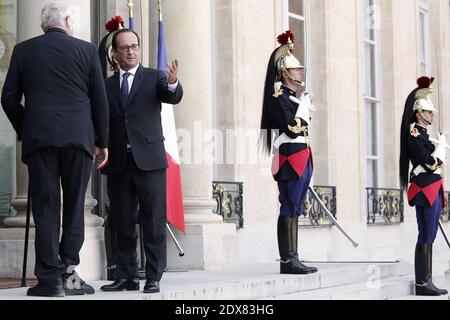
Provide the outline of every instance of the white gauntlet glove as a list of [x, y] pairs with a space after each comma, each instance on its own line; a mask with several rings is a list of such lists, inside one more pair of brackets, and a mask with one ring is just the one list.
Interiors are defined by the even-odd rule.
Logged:
[[435, 158], [439, 159], [445, 166], [446, 164], [446, 148], [447, 144], [446, 142], [446, 138], [445, 134], [441, 133], [439, 137], [438, 144], [437, 142], [436, 148], [432, 155]]
[[309, 125], [311, 121], [311, 118], [310, 111], [314, 109], [312, 105], [311, 95], [310, 94], [306, 94], [299, 99], [293, 96], [290, 96], [290, 100], [298, 104], [299, 105], [296, 113], [295, 118], [299, 118], [303, 120]]

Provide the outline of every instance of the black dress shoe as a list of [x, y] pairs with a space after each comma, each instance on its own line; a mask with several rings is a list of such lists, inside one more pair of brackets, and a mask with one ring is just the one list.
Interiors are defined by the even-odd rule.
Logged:
[[66, 273], [62, 275], [63, 281], [63, 285], [65, 293], [68, 296], [83, 295], [91, 295], [95, 293], [95, 289], [80, 278], [78, 274], [75, 271], [70, 274]]
[[29, 288], [27, 292], [27, 296], [44, 297], [65, 297], [65, 292], [62, 285], [52, 286], [45, 286], [38, 284], [36, 286]]
[[143, 291], [145, 293], [156, 293], [160, 292], [160, 289], [159, 282], [154, 280], [147, 280]]
[[100, 288], [101, 291], [108, 292], [125, 291], [123, 290], [134, 291], [138, 291], [140, 288], [139, 283], [139, 279], [118, 279], [109, 285], [105, 285]]
[[309, 274], [314, 273], [318, 271], [317, 268], [313, 267], [309, 267], [305, 265], [296, 259], [292, 258], [284, 260], [280, 260], [280, 274]]

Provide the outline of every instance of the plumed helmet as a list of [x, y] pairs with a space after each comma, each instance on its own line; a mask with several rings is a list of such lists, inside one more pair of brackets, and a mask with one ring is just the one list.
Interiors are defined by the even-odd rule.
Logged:
[[111, 71], [116, 71], [117, 65], [112, 56], [112, 40], [115, 33], [119, 30], [123, 29], [125, 24], [123, 18], [120, 16], [115, 16], [104, 25], [108, 33], [102, 40], [99, 47], [99, 51], [100, 59], [105, 79], [106, 77], [106, 68], [109, 67]]
[[304, 69], [304, 67], [296, 57], [292, 53], [294, 48], [294, 44], [295, 38], [291, 31], [286, 31], [286, 32], [278, 36], [278, 42], [280, 43], [280, 47], [276, 51], [274, 58], [274, 63], [276, 67], [277, 71], [277, 81], [280, 81], [282, 76], [283, 72], [292, 69]]
[[430, 94], [433, 93], [433, 89], [432, 84], [435, 78], [424, 77], [420, 77], [417, 81], [419, 88], [415, 94], [415, 99], [416, 99], [414, 103], [413, 110], [419, 112], [426, 111], [439, 112], [435, 108], [430, 98]]

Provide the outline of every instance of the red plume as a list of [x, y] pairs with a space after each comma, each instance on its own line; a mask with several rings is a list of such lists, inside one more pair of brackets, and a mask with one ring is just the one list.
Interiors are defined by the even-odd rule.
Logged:
[[278, 36], [278, 41], [281, 45], [285, 45], [288, 44], [289, 40], [289, 38], [292, 42], [293, 43], [295, 39], [295, 38], [292, 32], [290, 31], [286, 31], [286, 32]]
[[124, 21], [122, 17], [120, 16], [116, 16], [113, 18], [105, 24], [105, 28], [110, 32], [112, 32], [118, 30], [120, 26], [123, 27], [125, 26]]
[[433, 77], [429, 78], [424, 76], [417, 79], [417, 83], [419, 87], [420, 88], [422, 89], [429, 88], [433, 82], [435, 78]]

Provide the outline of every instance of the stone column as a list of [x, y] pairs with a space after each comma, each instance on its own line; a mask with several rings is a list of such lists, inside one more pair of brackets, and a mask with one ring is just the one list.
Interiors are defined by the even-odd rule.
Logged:
[[[16, 182], [17, 194], [15, 199], [11, 203], [12, 207], [16, 210], [17, 214], [13, 217], [5, 218], [3, 221], [4, 226], [11, 228], [24, 228], [26, 220], [27, 193], [28, 179], [27, 169], [21, 160], [21, 143], [17, 141], [16, 150]], [[31, 224], [34, 228], [34, 222], [31, 219]]]
[[[6, 227], [13, 228], [21, 228], [25, 227], [26, 217], [27, 192], [28, 180], [27, 167], [21, 162], [21, 143], [18, 141], [16, 148], [17, 148], [16, 155], [17, 174], [16, 178], [17, 194], [16, 198], [12, 202], [13, 207], [17, 212], [17, 216], [5, 219], [3, 223]], [[17, 3], [17, 43], [36, 36], [42, 33], [40, 26], [40, 19], [39, 12], [46, 1], [29, 1], [19, 0]]]
[[[21, 261], [23, 253], [23, 247], [24, 229], [26, 222], [26, 214], [28, 179], [27, 168], [21, 161], [21, 144], [17, 143], [17, 197], [12, 201], [12, 205], [17, 212], [17, 216], [4, 219], [3, 224], [9, 228], [2, 231], [0, 237], [0, 251], [15, 251], [15, 257], [11, 257], [12, 252], [6, 252], [12, 263], [7, 263], [6, 258], [1, 265], [3, 271], [0, 276], [20, 277], [20, 270], [17, 266], [17, 261]], [[85, 243], [80, 253], [81, 263], [77, 269], [88, 280], [99, 279], [105, 275], [104, 251], [102, 246], [103, 238], [103, 233], [100, 228], [103, 223], [103, 219], [91, 214], [91, 210], [98, 203], [91, 195], [91, 185], [89, 182], [85, 200]], [[33, 1], [19, 0], [17, 4], [18, 24], [17, 43], [42, 34], [40, 26], [40, 11], [47, 2], [46, 0], [37, 0]], [[90, 20], [84, 20], [90, 18], [90, 0], [65, 0], [66, 3], [72, 6], [74, 22], [74, 36], [90, 42]], [[34, 264], [34, 229], [30, 229], [30, 235], [28, 269], [28, 275], [32, 276]], [[14, 249], [7, 243], [14, 241]], [[33, 222], [30, 227], [34, 227]]]
[[186, 254], [183, 258], [179, 258], [170, 239], [169, 244], [168, 264], [170, 268], [188, 268], [201, 269], [225, 265], [230, 263], [235, 244], [235, 225], [224, 224], [221, 217], [211, 213], [215, 204], [212, 198], [212, 187], [213, 171], [212, 154], [207, 154], [212, 142], [204, 134], [213, 128], [212, 107], [213, 102], [212, 55], [212, 40], [211, 1], [207, 0], [184, 1], [170, 0], [163, 0], [162, 3], [168, 59], [179, 58], [180, 66], [179, 77], [184, 89], [184, 95], [182, 103], [174, 108], [178, 131], [184, 132], [181, 157], [186, 229], [186, 234], [175, 233]]

